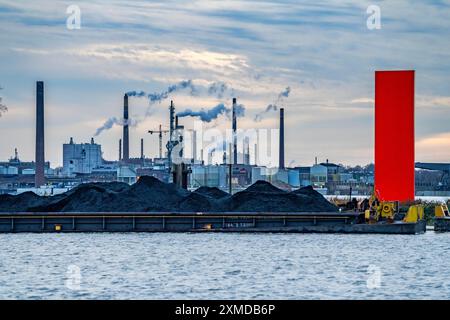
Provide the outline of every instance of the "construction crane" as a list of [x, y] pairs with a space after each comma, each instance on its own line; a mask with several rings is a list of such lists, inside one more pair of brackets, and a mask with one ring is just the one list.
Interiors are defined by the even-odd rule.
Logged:
[[159, 134], [159, 157], [161, 160], [162, 156], [162, 138], [163, 134], [165, 134], [169, 133], [169, 130], [162, 130], [162, 125], [159, 125], [159, 130], [149, 130], [148, 133], [153, 134]]

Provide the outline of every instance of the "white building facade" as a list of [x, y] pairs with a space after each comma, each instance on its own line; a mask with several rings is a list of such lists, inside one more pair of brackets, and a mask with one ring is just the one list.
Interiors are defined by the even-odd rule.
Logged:
[[102, 156], [101, 145], [94, 143], [94, 139], [91, 139], [91, 143], [84, 143], [78, 144], [74, 143], [71, 137], [69, 144], [63, 144], [63, 172], [65, 175], [82, 174], [88, 174], [92, 173], [92, 169], [99, 167], [103, 164]]

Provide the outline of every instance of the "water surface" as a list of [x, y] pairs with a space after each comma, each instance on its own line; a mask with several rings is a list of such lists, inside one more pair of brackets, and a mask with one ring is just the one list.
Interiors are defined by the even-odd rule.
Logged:
[[0, 299], [395, 299], [450, 299], [450, 233], [440, 234], [428, 231], [425, 235], [368, 235], [270, 234], [124, 233], [46, 234], [0, 234]]

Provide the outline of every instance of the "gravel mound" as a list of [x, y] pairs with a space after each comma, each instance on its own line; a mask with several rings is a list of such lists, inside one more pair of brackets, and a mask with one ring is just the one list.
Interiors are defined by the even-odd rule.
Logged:
[[0, 195], [0, 212], [139, 212], [280, 212], [327, 212], [338, 211], [337, 207], [330, 203], [319, 193], [309, 186], [292, 192], [287, 192], [276, 187], [265, 181], [258, 181], [246, 189], [231, 196], [218, 188], [202, 187], [192, 192], [180, 188], [173, 184], [167, 184], [153, 177], [143, 176], [132, 186], [119, 182], [82, 184], [64, 194], [51, 197], [40, 197], [31, 192], [24, 193], [16, 196], [6, 195]]

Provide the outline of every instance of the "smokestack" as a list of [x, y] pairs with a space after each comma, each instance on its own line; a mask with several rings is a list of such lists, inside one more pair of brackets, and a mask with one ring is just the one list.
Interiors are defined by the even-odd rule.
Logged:
[[144, 157], [144, 140], [145, 139], [141, 138], [141, 158], [143, 161]]
[[118, 160], [121, 161], [122, 159], [122, 139], [119, 139], [119, 156]]
[[37, 81], [36, 86], [36, 129], [35, 164], [35, 188], [39, 187], [45, 184], [45, 160], [44, 137], [44, 81]]
[[193, 143], [192, 149], [193, 155], [193, 157], [192, 157], [194, 161], [197, 160], [197, 133], [194, 129], [193, 134], [193, 139], [192, 137]]
[[175, 129], [175, 109], [172, 99], [170, 104], [169, 111], [169, 140], [167, 146], [168, 144], [168, 150], [167, 155], [168, 153], [169, 172], [171, 172], [172, 168], [172, 159], [173, 141], [173, 137]]
[[279, 131], [280, 129], [279, 138], [279, 168], [281, 169], [285, 169], [285, 163], [284, 144], [284, 108], [280, 108], [280, 126]]
[[213, 163], [213, 152], [211, 149], [208, 153], [208, 165], [212, 165]]
[[123, 153], [122, 158], [125, 162], [129, 160], [129, 130], [128, 121], [129, 117], [128, 112], [128, 96], [126, 93], [124, 96], [124, 115], [123, 136]]
[[250, 144], [249, 137], [245, 137], [243, 141], [243, 164], [245, 165], [249, 165], [250, 163], [250, 155], [249, 146]]
[[170, 142], [172, 140], [172, 136], [175, 129], [174, 123], [175, 119], [175, 108], [173, 102], [174, 101], [171, 101], [169, 109], [170, 112], [169, 117], [170, 115], [169, 121], [170, 129], [169, 136], [170, 134], [169, 138]]
[[246, 147], [246, 151], [245, 155], [246, 155], [245, 163], [246, 165], [250, 165], [250, 144], [249, 139], [247, 136]]
[[254, 156], [255, 166], [257, 166], [258, 160], [258, 144], [255, 144], [254, 147]]
[[233, 98], [232, 115], [232, 123], [233, 143], [233, 164], [237, 164], [237, 133], [236, 135], [237, 127], [237, 120], [236, 109], [237, 99], [235, 98]]

